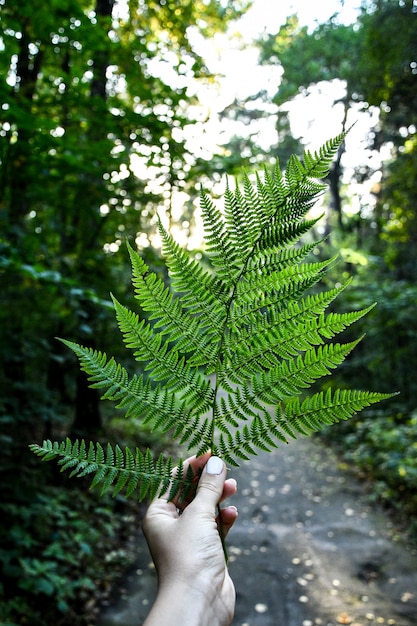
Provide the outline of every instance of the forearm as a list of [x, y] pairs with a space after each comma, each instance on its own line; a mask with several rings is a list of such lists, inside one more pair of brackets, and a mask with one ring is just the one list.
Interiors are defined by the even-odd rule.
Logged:
[[233, 618], [228, 608], [220, 605], [218, 595], [215, 599], [212, 593], [208, 593], [204, 590], [194, 588], [181, 584], [160, 586], [154, 605], [142, 626], [230, 626]]

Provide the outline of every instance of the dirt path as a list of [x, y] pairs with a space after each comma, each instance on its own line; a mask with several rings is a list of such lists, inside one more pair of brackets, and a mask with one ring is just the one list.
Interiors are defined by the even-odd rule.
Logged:
[[[230, 569], [237, 591], [237, 607], [233, 626], [335, 626], [340, 623], [355, 626], [417, 626], [417, 554], [396, 541], [388, 519], [380, 511], [370, 508], [363, 496], [360, 483], [340, 467], [333, 453], [318, 442], [308, 439], [300, 439], [271, 454], [262, 454], [230, 474], [238, 479], [239, 493], [232, 501], [239, 507], [239, 520], [229, 536]], [[143, 541], [136, 569], [129, 578], [118, 602], [102, 614], [99, 626], [138, 626], [143, 622], [155, 593], [155, 578], [146, 547]]]

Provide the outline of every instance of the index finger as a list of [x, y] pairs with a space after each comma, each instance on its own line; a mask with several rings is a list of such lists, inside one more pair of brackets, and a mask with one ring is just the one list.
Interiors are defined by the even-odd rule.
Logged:
[[[183, 496], [181, 488], [173, 498], [169, 498], [170, 490], [170, 486], [168, 486], [164, 493], [161, 494], [158, 498], [166, 501], [167, 502], [172, 502], [178, 509], [183, 510], [194, 497], [197, 485], [203, 468], [206, 464], [211, 455], [211, 451], [208, 451], [199, 456], [194, 455], [185, 460], [182, 465], [182, 476], [186, 477], [190, 467], [194, 475], [193, 482], [195, 486], [187, 496], [186, 498], [181, 497]], [[181, 477], [177, 475], [178, 471], [178, 465], [172, 470], [171, 475], [177, 479]]]

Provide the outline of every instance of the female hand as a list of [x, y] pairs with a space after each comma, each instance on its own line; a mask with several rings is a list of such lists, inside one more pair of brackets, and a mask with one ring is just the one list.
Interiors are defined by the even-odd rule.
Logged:
[[145, 622], [146, 626], [228, 626], [233, 618], [235, 603], [235, 590], [226, 565], [219, 530], [225, 537], [237, 518], [237, 509], [232, 506], [221, 509], [221, 525], [216, 516], [216, 505], [236, 492], [236, 480], [226, 478], [226, 467], [221, 459], [207, 453], [197, 458], [193, 457], [184, 462], [185, 472], [190, 464], [196, 476], [203, 467], [194, 499], [188, 504], [180, 505], [178, 498], [171, 502], [164, 497], [155, 499], [150, 505], [143, 522], [143, 530], [158, 574], [158, 591], [155, 603]]

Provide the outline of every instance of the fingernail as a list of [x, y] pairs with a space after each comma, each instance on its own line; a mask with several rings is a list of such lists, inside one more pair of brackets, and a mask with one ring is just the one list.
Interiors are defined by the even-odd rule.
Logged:
[[217, 475], [221, 474], [223, 470], [223, 461], [219, 457], [213, 456], [211, 457], [210, 457], [206, 465], [206, 470], [208, 474]]

